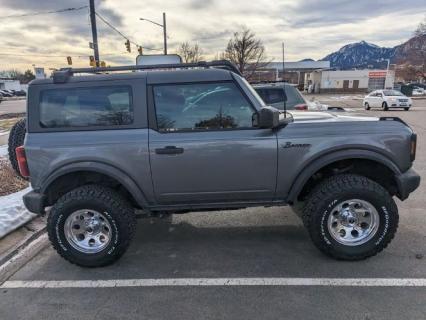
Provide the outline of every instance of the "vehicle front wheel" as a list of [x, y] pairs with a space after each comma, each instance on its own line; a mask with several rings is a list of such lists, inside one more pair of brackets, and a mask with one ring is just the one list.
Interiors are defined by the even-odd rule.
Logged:
[[57, 252], [65, 259], [72, 263], [85, 267], [99, 267], [108, 265], [119, 259], [127, 249], [135, 231], [136, 221], [134, 210], [123, 197], [109, 188], [93, 185], [87, 185], [75, 189], [65, 194], [55, 203], [50, 212], [48, 219], [47, 228], [50, 241]]
[[405, 107], [404, 109], [405, 111], [409, 111], [410, 108], [409, 107]]
[[370, 106], [369, 103], [366, 102], [365, 105], [365, 110], [370, 110]]
[[383, 102], [382, 107], [382, 108], [384, 111], [388, 111], [389, 110], [388, 106], [386, 102]]
[[352, 174], [342, 174], [330, 178], [324, 181], [314, 189], [309, 197], [303, 212], [303, 221], [316, 247], [326, 254], [336, 259], [345, 260], [361, 260], [375, 255], [384, 249], [392, 240], [397, 230], [399, 217], [397, 207], [390, 194], [379, 184], [365, 177]]

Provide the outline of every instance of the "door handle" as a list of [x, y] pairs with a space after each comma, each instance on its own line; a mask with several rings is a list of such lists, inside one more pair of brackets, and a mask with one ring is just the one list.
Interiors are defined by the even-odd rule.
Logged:
[[179, 148], [175, 146], [167, 146], [163, 148], [156, 148], [155, 151], [156, 154], [181, 154], [184, 152], [184, 148]]

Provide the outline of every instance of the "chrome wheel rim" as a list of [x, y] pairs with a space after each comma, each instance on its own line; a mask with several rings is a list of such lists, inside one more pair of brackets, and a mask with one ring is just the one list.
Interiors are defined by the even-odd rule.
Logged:
[[336, 205], [332, 210], [328, 218], [327, 224], [328, 230], [333, 239], [342, 245], [355, 246], [361, 245], [372, 239], [377, 232], [379, 225], [379, 216], [377, 211], [373, 205], [366, 201], [358, 199], [350, 199], [352, 200], [343, 201]]
[[84, 209], [73, 212], [66, 220], [64, 227], [65, 238], [74, 249], [84, 253], [96, 253], [101, 251], [106, 248], [111, 240], [112, 234], [111, 226], [103, 213], [88, 209]]

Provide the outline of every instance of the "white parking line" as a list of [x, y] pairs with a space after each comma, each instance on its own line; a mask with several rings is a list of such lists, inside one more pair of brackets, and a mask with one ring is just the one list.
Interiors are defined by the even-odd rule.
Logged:
[[106, 280], [75, 280], [53, 281], [21, 281], [17, 280], [13, 281], [7, 281], [0, 286], [1, 289], [26, 288], [50, 288], [54, 289], [67, 288], [104, 288], [127, 287], [160, 287], [203, 286], [321, 286], [344, 287], [348, 286], [363, 287], [426, 287], [426, 278], [325, 278], [173, 278], [168, 279], [128, 279]]

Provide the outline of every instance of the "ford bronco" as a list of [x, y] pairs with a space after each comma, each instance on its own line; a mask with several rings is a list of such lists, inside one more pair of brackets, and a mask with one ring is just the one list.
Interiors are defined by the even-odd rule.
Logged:
[[135, 232], [136, 221], [135, 210], [141, 209], [150, 214], [178, 213], [252, 207], [290, 205], [302, 219], [314, 244], [324, 253], [336, 259], [357, 260], [373, 256], [385, 248], [395, 235], [398, 224], [398, 210], [393, 197], [404, 200], [419, 186], [420, 178], [411, 167], [416, 155], [416, 135], [409, 126], [397, 118], [379, 118], [308, 112], [283, 112], [267, 106], [232, 64], [224, 60], [191, 64], [72, 69], [57, 70], [50, 79], [35, 80], [29, 85], [27, 111], [27, 131], [24, 145], [15, 149], [21, 175], [29, 177], [33, 190], [24, 196], [24, 202], [29, 211], [39, 214], [49, 212], [47, 229], [52, 245], [62, 257], [75, 264], [91, 267], [107, 265], [117, 260], [126, 250]]

